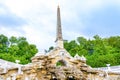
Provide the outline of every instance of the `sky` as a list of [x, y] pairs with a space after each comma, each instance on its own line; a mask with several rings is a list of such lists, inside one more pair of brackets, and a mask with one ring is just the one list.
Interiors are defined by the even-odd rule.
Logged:
[[9, 37], [12, 36], [21, 37], [26, 37], [28, 42], [36, 45], [40, 52], [44, 51], [44, 50], [49, 48], [51, 46], [55, 46], [56, 32], [56, 26], [57, 10], [57, 6], [59, 5], [61, 10], [61, 14], [63, 38], [68, 41], [76, 39], [76, 38], [81, 36], [87, 38], [91, 38], [95, 35], [100, 35], [98, 36], [102, 37], [119, 36], [120, 34], [120, 8], [120, 0], [0, 0], [0, 34], [3, 34]]

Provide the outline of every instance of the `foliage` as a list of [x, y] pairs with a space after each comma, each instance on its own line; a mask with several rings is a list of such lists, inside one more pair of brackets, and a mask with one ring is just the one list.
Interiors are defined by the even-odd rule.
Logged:
[[57, 62], [56, 65], [57, 66], [61, 66], [64, 65], [60, 62]]
[[83, 55], [87, 58], [87, 64], [93, 67], [102, 67], [106, 66], [106, 64], [116, 65], [120, 65], [120, 36], [114, 36], [107, 38], [102, 38], [98, 35], [96, 35], [92, 37], [94, 38], [92, 39], [87, 39], [83, 37], [79, 37], [75, 40], [72, 40], [68, 42], [69, 41], [64, 41], [64, 46], [67, 51], [72, 55], [70, 56], [75, 56], [76, 53], [80, 55], [80, 56]]
[[[74, 57], [76, 54], [76, 53], [81, 56], [84, 55], [87, 59], [87, 64], [93, 67], [103, 67], [107, 65], [105, 64], [111, 64], [111, 66], [116, 65], [120, 65], [120, 36], [112, 36], [108, 38], [102, 38], [98, 35], [96, 35], [92, 37], [94, 38], [92, 39], [87, 39], [83, 37], [81, 37], [81, 36], [76, 39], [77, 40], [72, 40], [70, 41], [64, 40], [64, 47], [71, 55], [72, 56]], [[48, 51], [48, 52], [54, 48], [52, 46], [52, 48], [50, 47]]]
[[[79, 37], [75, 40], [67, 41], [66, 39], [64, 42], [64, 46], [67, 51], [72, 55], [70, 56], [75, 56], [76, 54], [76, 53], [81, 56], [84, 55], [87, 59], [87, 64], [93, 67], [102, 67], [106, 66], [106, 64], [116, 65], [120, 65], [120, 36], [113, 36], [106, 38], [102, 38], [98, 35], [93, 36], [93, 39], [87, 39], [83, 37]], [[10, 61], [15, 62], [16, 59], [20, 60], [21, 62], [19, 63], [24, 64], [29, 63], [32, 56], [34, 56], [38, 51], [38, 50], [34, 44], [29, 44], [25, 37], [18, 37], [12, 36], [9, 38], [6, 36], [2, 34], [0, 36], [0, 58], [3, 59]], [[48, 52], [53, 49], [53, 46], [46, 50], [44, 51]], [[59, 63], [57, 63], [57, 65], [62, 65]]]
[[34, 54], [38, 52], [38, 50], [34, 44], [29, 44], [26, 39], [27, 38], [22, 37], [16, 38], [18, 37], [12, 36], [9, 38], [6, 36], [2, 34], [0, 36], [0, 58], [3, 59], [10, 61], [15, 62], [16, 59], [20, 60], [20, 63], [23, 64], [29, 63], [32, 56], [36, 55]]

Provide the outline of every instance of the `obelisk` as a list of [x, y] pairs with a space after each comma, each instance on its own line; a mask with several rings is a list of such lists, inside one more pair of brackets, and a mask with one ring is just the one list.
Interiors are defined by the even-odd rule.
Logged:
[[57, 12], [57, 24], [56, 37], [56, 42], [55, 40], [56, 44], [56, 47], [63, 48], [64, 48], [63, 44], [62, 31], [61, 22], [60, 9], [58, 5]]

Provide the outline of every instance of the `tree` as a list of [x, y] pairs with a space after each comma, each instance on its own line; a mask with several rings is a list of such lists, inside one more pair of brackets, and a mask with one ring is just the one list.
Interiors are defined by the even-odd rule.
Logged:
[[17, 44], [18, 41], [16, 37], [13, 36], [9, 38], [9, 40], [11, 44], [11, 45], [16, 44]]
[[83, 37], [79, 37], [75, 40], [72, 40], [68, 42], [67, 39], [64, 43], [64, 46], [67, 51], [72, 55], [70, 56], [74, 56], [76, 53], [80, 55], [80, 56], [83, 55], [87, 58], [87, 64], [93, 67], [101, 67], [106, 66], [106, 64], [116, 65], [120, 65], [120, 55], [119, 57], [120, 53], [120, 36], [114, 36], [107, 38], [102, 38], [98, 35], [93, 36], [94, 39], [88, 40]]
[[4, 35], [2, 33], [0, 36], [0, 53], [7, 52], [9, 44], [8, 38]]
[[19, 59], [23, 65], [24, 64], [29, 63], [31, 60], [31, 56], [32, 58], [35, 54], [36, 53], [38, 52], [38, 48], [37, 50], [36, 45], [32, 44], [29, 44], [25, 37], [18, 37], [18, 38], [14, 36], [13, 36], [9, 38], [6, 36], [2, 34], [0, 36], [0, 58], [3, 59], [10, 61], [15, 62], [16, 59]]
[[80, 45], [84, 47], [86, 46], [87, 40], [83, 37], [78, 37], [77, 40]]

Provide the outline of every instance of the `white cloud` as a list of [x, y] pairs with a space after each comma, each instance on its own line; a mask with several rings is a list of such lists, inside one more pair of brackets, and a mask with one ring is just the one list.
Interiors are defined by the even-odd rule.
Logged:
[[10, 10], [14, 13], [22, 17], [28, 16], [30, 13], [30, 15], [35, 13], [38, 12], [42, 12], [46, 10], [46, 9], [50, 10], [51, 9], [52, 10], [55, 6], [55, 1], [54, 0], [48, 1], [50, 0], [33, 0], [35, 1], [31, 0], [8, 0], [4, 1], [4, 4], [9, 7]]
[[13, 36], [20, 37], [18, 36], [22, 36], [24, 35], [20, 32], [14, 30], [10, 28], [5, 28], [4, 26], [0, 26], [0, 34], [3, 34], [9, 37]]
[[[43, 49], [43, 50], [48, 48], [53, 45], [54, 45], [53, 42], [53, 38], [54, 40], [53, 34], [51, 37], [51, 33], [50, 35], [45, 29], [37, 29], [29, 25], [30, 26], [24, 26], [23, 29], [25, 33], [26, 31], [25, 35], [27, 38], [27, 40], [33, 44], [36, 44], [40, 51], [41, 50]], [[50, 41], [51, 41], [51, 42], [50, 43]]]
[[6, 13], [5, 9], [0, 7], [0, 14], [6, 14]]

